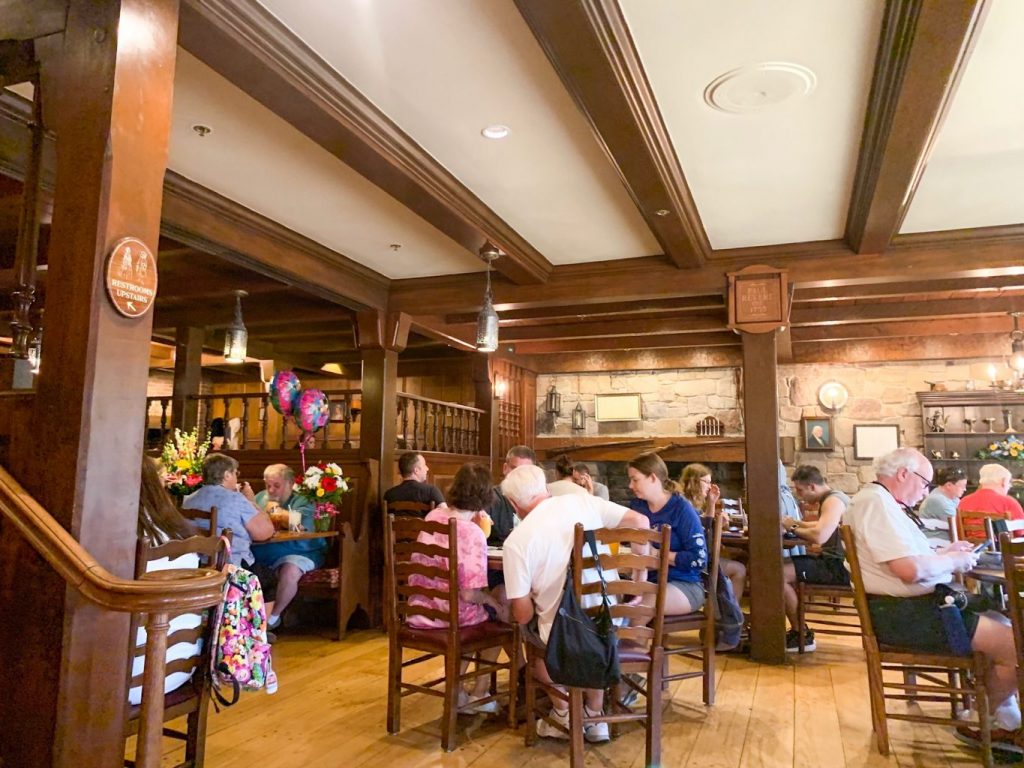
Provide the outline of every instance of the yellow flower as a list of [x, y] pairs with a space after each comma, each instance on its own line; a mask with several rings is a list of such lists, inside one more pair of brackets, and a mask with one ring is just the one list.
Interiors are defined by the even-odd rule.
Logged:
[[187, 458], [183, 458], [178, 460], [175, 464], [176, 469], [181, 470], [185, 470], [189, 468], [190, 464]]
[[989, 450], [996, 450], [998, 446], [994, 443], [993, 443], [989, 445]]
[[316, 492], [317, 497], [321, 497], [325, 495], [325, 492], [323, 488], [318, 488]]

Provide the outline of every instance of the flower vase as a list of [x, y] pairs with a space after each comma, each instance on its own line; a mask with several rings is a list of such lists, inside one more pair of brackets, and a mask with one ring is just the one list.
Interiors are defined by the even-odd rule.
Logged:
[[314, 518], [314, 530], [321, 533], [329, 531], [331, 527], [332, 518], [327, 515]]

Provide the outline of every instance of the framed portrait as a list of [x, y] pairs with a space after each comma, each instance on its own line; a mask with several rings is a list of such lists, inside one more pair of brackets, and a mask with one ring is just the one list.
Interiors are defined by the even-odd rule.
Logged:
[[614, 395], [595, 395], [595, 418], [597, 422], [628, 421], [642, 420], [642, 413], [641, 398], [639, 394], [616, 394]]
[[803, 441], [802, 450], [809, 451], [831, 451], [834, 447], [832, 421], [830, 417], [805, 417], [801, 419]]
[[899, 447], [899, 424], [863, 424], [854, 426], [854, 460], [870, 460], [883, 455]]

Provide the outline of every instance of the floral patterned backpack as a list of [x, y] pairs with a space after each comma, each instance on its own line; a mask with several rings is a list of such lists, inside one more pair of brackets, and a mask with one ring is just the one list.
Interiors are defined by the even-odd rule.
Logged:
[[[211, 652], [213, 691], [216, 701], [228, 707], [237, 701], [240, 690], [266, 690], [269, 695], [277, 691], [277, 679], [271, 664], [271, 647], [267, 641], [267, 620], [262, 589], [258, 577], [245, 569], [229, 564], [226, 568], [227, 574], [224, 597], [216, 616], [217, 631], [215, 648]], [[230, 700], [220, 692], [220, 685], [231, 685], [232, 695]]]

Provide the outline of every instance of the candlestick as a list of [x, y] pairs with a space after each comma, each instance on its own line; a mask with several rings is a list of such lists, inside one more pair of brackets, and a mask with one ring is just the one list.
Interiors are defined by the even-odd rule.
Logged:
[[997, 374], [995, 365], [991, 364], [988, 367], [988, 374], [990, 379], [993, 386], [995, 386], [996, 382], [996, 376]]

